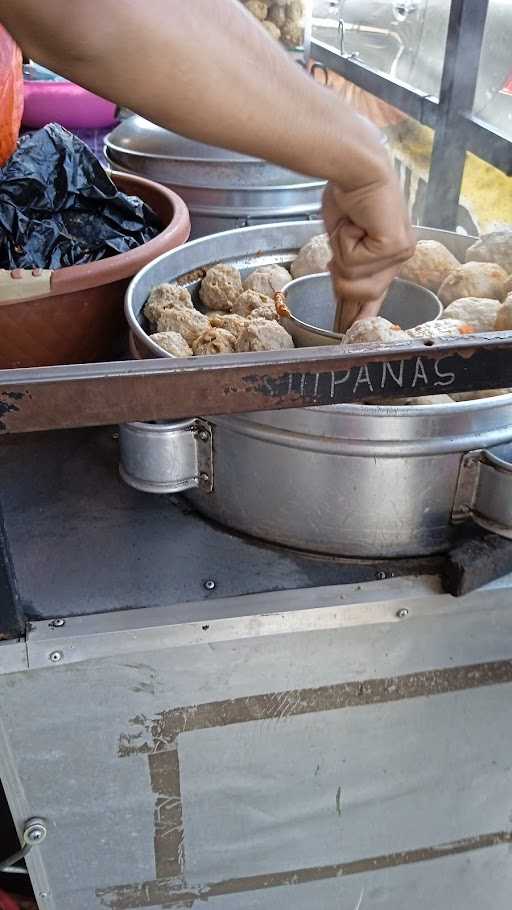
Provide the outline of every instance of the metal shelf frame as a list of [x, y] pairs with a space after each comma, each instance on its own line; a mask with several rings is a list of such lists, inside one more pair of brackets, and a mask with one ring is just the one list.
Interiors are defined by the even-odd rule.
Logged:
[[423, 221], [424, 225], [451, 230], [456, 230], [460, 195], [467, 151], [471, 152], [506, 174], [512, 177], [512, 141], [474, 115], [473, 110], [489, 0], [451, 0], [450, 15], [439, 98], [428, 95], [365, 65], [353, 56], [347, 55], [322, 42], [312, 39], [305, 50], [310, 59], [321, 64], [366, 91], [434, 130], [434, 140]]

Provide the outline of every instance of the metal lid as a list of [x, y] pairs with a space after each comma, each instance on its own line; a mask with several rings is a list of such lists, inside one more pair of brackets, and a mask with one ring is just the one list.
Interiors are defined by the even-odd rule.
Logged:
[[287, 187], [298, 189], [305, 186], [322, 188], [326, 182], [301, 175], [261, 160], [191, 140], [157, 126], [136, 115], [127, 119], [112, 131], [104, 140], [109, 161], [138, 174], [176, 187], [183, 186], [189, 187], [250, 190], [267, 188], [275, 190]]

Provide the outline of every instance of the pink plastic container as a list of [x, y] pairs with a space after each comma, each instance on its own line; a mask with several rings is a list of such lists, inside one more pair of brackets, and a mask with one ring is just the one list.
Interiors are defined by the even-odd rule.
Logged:
[[86, 129], [100, 129], [112, 126], [116, 119], [116, 105], [70, 82], [32, 81], [24, 82], [24, 101], [23, 126], [29, 129], [38, 129], [54, 121], [71, 130]]

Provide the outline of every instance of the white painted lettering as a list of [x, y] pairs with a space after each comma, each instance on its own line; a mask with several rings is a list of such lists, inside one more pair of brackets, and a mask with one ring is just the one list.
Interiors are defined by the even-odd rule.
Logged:
[[422, 361], [421, 357], [416, 357], [416, 363], [414, 377], [412, 383], [412, 388], [415, 388], [420, 378], [421, 378], [425, 385], [428, 385], [428, 378], [425, 371], [424, 365]]
[[455, 380], [455, 373], [451, 372], [442, 372], [440, 368], [441, 360], [435, 361], [434, 368], [437, 376], [444, 381], [436, 381], [433, 385], [443, 387], [449, 386], [453, 384]]
[[346, 370], [343, 378], [336, 378], [340, 376], [340, 374], [333, 371], [330, 372], [331, 380], [331, 386], [330, 397], [334, 399], [335, 387], [344, 383], [349, 379], [352, 370]]
[[[381, 389], [385, 388], [387, 372], [388, 374], [401, 389], [403, 385], [404, 361], [400, 361], [395, 364], [384, 362], [382, 365]], [[395, 373], [393, 367], [397, 368]]]
[[360, 384], [367, 385], [373, 393], [373, 386], [370, 377], [368, 369], [368, 365], [365, 364], [359, 368], [357, 378], [353, 388], [354, 394]]

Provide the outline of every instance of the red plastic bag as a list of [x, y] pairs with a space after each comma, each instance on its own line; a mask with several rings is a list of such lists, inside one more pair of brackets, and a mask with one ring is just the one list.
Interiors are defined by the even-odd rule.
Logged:
[[5, 29], [0, 24], [0, 167], [4, 165], [13, 153], [18, 139], [23, 110], [23, 78], [22, 55], [20, 50]]

